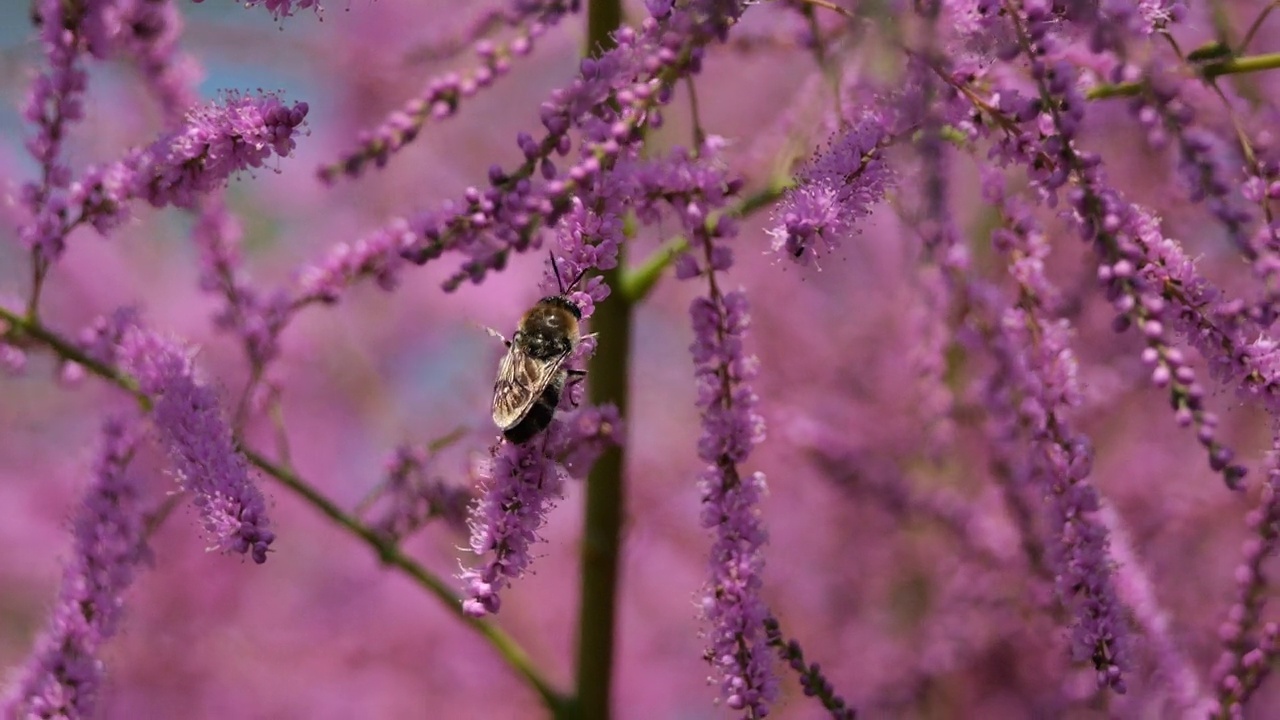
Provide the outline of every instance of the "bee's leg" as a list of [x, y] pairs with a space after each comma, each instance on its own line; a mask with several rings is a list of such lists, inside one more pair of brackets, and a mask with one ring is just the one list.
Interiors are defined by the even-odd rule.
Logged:
[[[543, 439], [541, 456], [544, 458], [548, 457], [548, 446], [550, 433], [548, 428], [542, 431]], [[543, 486], [547, 469], [544, 462], [538, 478], [538, 487], [540, 490]], [[552, 471], [555, 471], [553, 466]]]
[[567, 391], [571, 390], [570, 383], [581, 382], [581, 380], [588, 373], [584, 370], [572, 369], [566, 369], [565, 372], [568, 377], [566, 381], [566, 396], [570, 398], [570, 404], [572, 408], [576, 409], [579, 404], [572, 401], [572, 395]]

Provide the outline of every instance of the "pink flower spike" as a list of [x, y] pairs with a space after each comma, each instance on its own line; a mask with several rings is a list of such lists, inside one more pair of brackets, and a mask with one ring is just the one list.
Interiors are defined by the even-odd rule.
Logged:
[[171, 457], [179, 484], [191, 494], [215, 549], [251, 555], [256, 563], [262, 564], [275, 535], [268, 528], [263, 496], [250, 478], [247, 462], [237, 449], [230, 429], [223, 419], [214, 390], [196, 381], [192, 354], [157, 334], [134, 326], [126, 331], [119, 347], [120, 362], [137, 380], [142, 391], [152, 398], [152, 419], [161, 442]]

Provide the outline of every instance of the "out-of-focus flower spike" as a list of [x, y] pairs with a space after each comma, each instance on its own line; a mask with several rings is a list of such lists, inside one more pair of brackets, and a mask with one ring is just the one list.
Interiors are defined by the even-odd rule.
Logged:
[[341, 175], [356, 179], [371, 164], [381, 168], [387, 163], [391, 156], [416, 138], [428, 121], [442, 121], [456, 114], [462, 102], [488, 87], [510, 70], [512, 59], [530, 54], [537, 39], [575, 8], [577, 3], [564, 0], [516, 0], [507, 11], [496, 15], [506, 24], [517, 29], [514, 37], [501, 43], [479, 40], [474, 46], [480, 65], [465, 75], [452, 72], [431, 79], [419, 94], [388, 116], [377, 129], [363, 134], [356, 148], [334, 163], [321, 167], [317, 174], [323, 182], [332, 183]]
[[95, 717], [96, 699], [106, 670], [98, 654], [103, 644], [116, 633], [123, 614], [123, 596], [133, 580], [135, 567], [150, 557], [145, 541], [145, 511], [140, 484], [127, 469], [137, 441], [137, 430], [124, 420], [112, 419], [104, 422], [102, 447], [94, 468], [95, 476], [73, 521], [74, 542], [71, 556], [63, 572], [63, 582], [47, 628], [38, 636], [36, 647], [0, 706], [0, 714], [7, 718], [65, 718], [72, 720]]
[[1043, 273], [1048, 247], [1044, 234], [1028, 213], [1011, 201], [1003, 205], [1006, 226], [996, 244], [1009, 263], [1009, 272], [1019, 287], [1017, 305], [991, 306], [984, 308], [995, 324], [989, 339], [999, 367], [991, 377], [993, 405], [1008, 417], [994, 422], [1005, 427], [1017, 427], [1030, 444], [1028, 480], [1034, 493], [1044, 500], [1048, 532], [1046, 560], [1053, 575], [1058, 598], [1072, 618], [1071, 647], [1074, 660], [1092, 663], [1097, 671], [1098, 685], [1124, 694], [1127, 674], [1132, 668], [1131, 637], [1126, 616], [1116, 593], [1115, 566], [1106, 525], [1097, 517], [1102, 498], [1089, 480], [1093, 462], [1092, 442], [1072, 426], [1071, 415], [1083, 398], [1078, 372], [1078, 362], [1070, 341], [1073, 330], [1068, 320], [1054, 317], [1056, 290]]
[[224, 199], [217, 193], [200, 200], [192, 236], [200, 252], [201, 266], [199, 281], [202, 290], [220, 295], [224, 301], [213, 318], [218, 328], [236, 333], [242, 342], [248, 360], [255, 371], [259, 371], [278, 356], [280, 335], [292, 315], [293, 310], [286, 292], [264, 295], [250, 283], [239, 253], [239, 242], [242, 231], [238, 221], [226, 207]]
[[1268, 459], [1267, 477], [1261, 488], [1261, 504], [1247, 515], [1247, 523], [1253, 536], [1243, 542], [1241, 562], [1235, 573], [1236, 589], [1234, 600], [1218, 633], [1224, 645], [1223, 653], [1214, 667], [1212, 677], [1216, 684], [1220, 716], [1231, 717], [1247, 702], [1280, 657], [1280, 645], [1275, 622], [1263, 623], [1262, 614], [1269, 594], [1269, 584], [1262, 565], [1275, 556], [1280, 546], [1280, 435], [1276, 435]]
[[1103, 504], [1097, 514], [1099, 519], [1108, 529], [1112, 554], [1116, 564], [1117, 589], [1120, 598], [1132, 612], [1150, 650], [1156, 676], [1163, 682], [1184, 713], [1201, 717], [1208, 716], [1212, 701], [1205, 691], [1194, 666], [1170, 629], [1170, 616], [1160, 604], [1155, 588], [1147, 572], [1143, 567], [1119, 515], [1111, 504]]
[[467, 507], [473, 498], [472, 490], [430, 475], [430, 453], [424, 448], [406, 445], [398, 447], [387, 465], [385, 481], [379, 490], [377, 502], [381, 509], [370, 523], [372, 529], [395, 542], [403, 539], [434, 518], [439, 518], [452, 528], [465, 528], [467, 521]]
[[110, 41], [113, 52], [129, 57], [144, 77], [151, 93], [158, 101], [166, 118], [171, 121], [180, 121], [184, 113], [198, 102], [199, 97], [197, 85], [200, 79], [201, 70], [198, 62], [192, 57], [180, 51], [177, 45], [183, 30], [183, 17], [176, 5], [176, 0], [116, 0], [118, 21], [111, 24], [117, 31]]
[[40, 167], [40, 180], [24, 183], [18, 199], [30, 217], [18, 235], [35, 255], [38, 263], [49, 263], [62, 254], [66, 234], [59, 231], [67, 212], [66, 200], [61, 194], [70, 182], [71, 170], [62, 157], [63, 147], [70, 125], [84, 116], [83, 98], [87, 81], [83, 60], [86, 49], [86, 14], [68, 14], [66, 5], [60, 0], [38, 0], [33, 6], [33, 16], [39, 27], [41, 42], [48, 68], [36, 76], [23, 109], [23, 118], [35, 128], [36, 134], [27, 140], [25, 147]]
[[[699, 476], [702, 525], [712, 533], [708, 581], [699, 603], [709, 627], [706, 657], [719, 677], [721, 694], [727, 706], [751, 718], [764, 717], [777, 696], [778, 684], [771, 660], [765, 623], [770, 615], [762, 597], [763, 547], [768, 537], [759, 515], [759, 503], [766, 490], [764, 474], [743, 472], [741, 466], [764, 437], [764, 420], [755, 408], [759, 400], [752, 387], [759, 363], [746, 352], [744, 343], [750, 323], [749, 305], [744, 291], [722, 292], [716, 277], [731, 264], [731, 255], [722, 252], [717, 231], [732, 231], [732, 227], [689, 223], [693, 249], [706, 269], [707, 294], [694, 300], [690, 309], [694, 339], [691, 349], [702, 429], [697, 445], [698, 456], [707, 464]], [[714, 204], [705, 201], [697, 215], [706, 217]]]

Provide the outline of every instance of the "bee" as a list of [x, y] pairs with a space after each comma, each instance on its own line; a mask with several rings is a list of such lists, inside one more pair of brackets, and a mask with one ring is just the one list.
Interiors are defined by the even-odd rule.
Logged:
[[492, 419], [507, 440], [514, 444], [523, 444], [547, 427], [551, 422], [569, 376], [582, 377], [585, 371], [562, 367], [565, 361], [584, 338], [580, 333], [581, 308], [567, 295], [584, 275], [585, 267], [566, 289], [562, 282], [553, 254], [551, 260], [560, 294], [542, 298], [522, 316], [516, 331], [510, 341], [490, 328], [490, 333], [502, 340], [508, 349], [500, 364], [494, 387], [492, 406]]

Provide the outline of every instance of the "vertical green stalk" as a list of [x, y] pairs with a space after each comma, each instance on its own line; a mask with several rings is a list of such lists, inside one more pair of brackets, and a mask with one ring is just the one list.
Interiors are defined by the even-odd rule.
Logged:
[[[575, 716], [580, 719], [601, 720], [610, 719], [619, 559], [624, 496], [625, 437], [619, 437], [619, 443], [605, 450], [587, 477], [583, 544], [581, 553], [582, 575], [578, 637]], [[618, 267], [602, 274], [613, 293], [595, 308], [590, 328], [599, 334], [597, 351], [588, 364], [589, 398], [592, 404], [614, 403], [625, 425], [628, 413], [628, 387], [633, 309], [632, 301], [620, 290], [623, 262], [621, 251]], [[621, 0], [589, 0], [586, 54], [595, 56], [613, 47], [612, 33], [622, 22]]]
[[[617, 601], [618, 572], [624, 500], [625, 436], [602, 454], [590, 472], [586, 483], [585, 526], [581, 553], [582, 573], [577, 661], [577, 706], [579, 719], [606, 720], [610, 717], [610, 694], [613, 669], [615, 620]], [[592, 329], [600, 334], [600, 342], [589, 366], [590, 398], [593, 404], [614, 403], [626, 428], [630, 348], [633, 304], [617, 290], [597, 307], [592, 317]], [[620, 273], [615, 269], [603, 275], [612, 288], [617, 288]]]
[[612, 33], [620, 27], [622, 19], [622, 11], [621, 0], [589, 0], [588, 7], [588, 25], [586, 42], [585, 55], [595, 57], [614, 47]]

